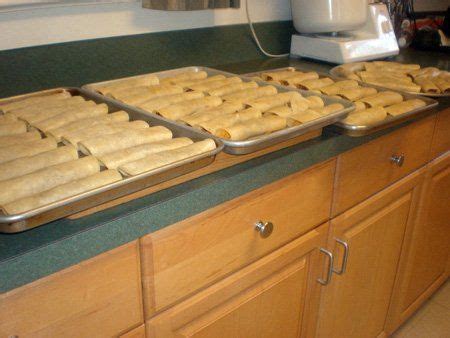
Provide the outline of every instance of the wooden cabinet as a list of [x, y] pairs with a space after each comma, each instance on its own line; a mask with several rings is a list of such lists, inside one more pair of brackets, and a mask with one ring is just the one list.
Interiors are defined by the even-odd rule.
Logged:
[[[141, 238], [141, 249], [145, 314], [147, 318], [214, 282], [271, 252], [328, 220], [330, 211], [335, 162], [329, 161], [293, 175], [221, 205], [162, 230]], [[273, 233], [264, 239], [259, 232], [255, 230], [255, 224], [259, 221], [273, 223]]]
[[450, 108], [441, 111], [437, 114], [435, 130], [434, 132], [431, 151], [431, 159], [437, 158], [437, 157], [450, 150]]
[[144, 338], [146, 337], [145, 324], [143, 324], [131, 330], [126, 333], [121, 335], [120, 338]]
[[401, 325], [447, 278], [449, 274], [446, 270], [450, 245], [450, 151], [447, 154], [430, 163], [428, 167], [426, 180], [419, 210], [419, 216], [416, 222], [408, 229], [405, 239], [405, 247], [403, 252], [386, 326], [387, 331], [391, 333]]
[[316, 280], [321, 277], [323, 256], [318, 249], [325, 244], [328, 225], [324, 224], [270, 254], [231, 275], [149, 320], [146, 325], [148, 337], [160, 338], [181, 337], [227, 338], [232, 337], [259, 338], [288, 337], [313, 337], [320, 291], [322, 287]]
[[[424, 176], [424, 169], [414, 173], [339, 216], [331, 221], [330, 234], [328, 241], [328, 248], [333, 249], [335, 256], [334, 269], [338, 271], [342, 269], [345, 255], [348, 259], [346, 269], [341, 275], [334, 275], [330, 284], [323, 288], [318, 325], [318, 337], [374, 338], [383, 335], [384, 326], [396, 273], [406, 227], [414, 220], [417, 205]], [[348, 245], [348, 250], [335, 240], [342, 241]]]
[[9, 292], [0, 295], [0, 337], [71, 337], [82, 338], [118, 336], [143, 323], [143, 319], [138, 248], [137, 241], [128, 244], [50, 276]]
[[429, 158], [430, 148], [435, 122], [435, 116], [430, 116], [363, 145], [338, 156], [335, 187], [333, 201], [333, 216], [341, 213], [391, 184], [427, 163]]

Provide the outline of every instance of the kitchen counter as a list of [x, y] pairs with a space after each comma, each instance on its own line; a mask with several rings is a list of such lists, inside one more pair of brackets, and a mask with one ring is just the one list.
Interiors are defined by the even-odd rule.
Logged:
[[[326, 128], [321, 137], [236, 165], [158, 192], [76, 220], [62, 219], [20, 234], [0, 234], [0, 293], [10, 290], [70, 266], [162, 228], [289, 175], [323, 161], [401, 127], [401, 125], [364, 137], [354, 138], [334, 133], [330, 128]], [[297, 65], [302, 67], [319, 71], [327, 71], [332, 65], [283, 58], [281, 59], [263, 59], [215, 66], [229, 72], [244, 73], [259, 70]], [[434, 65], [445, 69], [449, 69], [449, 59], [447, 55], [409, 51], [405, 51], [398, 58], [406, 62], [418, 62], [424, 65]], [[450, 99], [440, 100], [440, 106], [430, 113], [442, 110], [450, 106]]]

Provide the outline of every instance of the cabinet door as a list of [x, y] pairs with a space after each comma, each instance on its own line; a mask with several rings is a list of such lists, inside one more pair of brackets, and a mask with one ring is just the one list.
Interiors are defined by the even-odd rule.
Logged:
[[[340, 275], [334, 276], [330, 285], [322, 291], [322, 295], [318, 325], [318, 337], [356, 338], [375, 337], [382, 336], [392, 290], [395, 278], [405, 230], [408, 224], [413, 218], [425, 171], [419, 170], [334, 219], [331, 223], [328, 247], [333, 249], [335, 256], [335, 270], [340, 271], [343, 267], [344, 257], [348, 258], [345, 271]], [[348, 245], [348, 250], [344, 250], [343, 242]], [[336, 242], [338, 238], [342, 243]]]
[[267, 256], [259, 260], [153, 318], [147, 322], [147, 333], [149, 337], [208, 337], [213, 338], [228, 337], [258, 338], [314, 336], [315, 323], [321, 286], [316, 280], [320, 277], [323, 257], [317, 248], [325, 244], [328, 225], [322, 225]]
[[392, 332], [402, 324], [448, 277], [446, 270], [450, 244], [450, 153], [430, 163], [426, 180], [423, 191], [418, 219], [408, 231], [405, 240], [405, 248], [400, 263], [399, 272], [394, 290], [386, 327], [388, 332]]

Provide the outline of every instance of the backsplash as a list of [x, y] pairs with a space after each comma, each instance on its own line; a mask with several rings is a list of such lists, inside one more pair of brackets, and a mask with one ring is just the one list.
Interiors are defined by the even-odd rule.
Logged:
[[[4, 50], [32, 46], [107, 37], [197, 28], [247, 23], [243, 2], [240, 9], [224, 9], [193, 11], [186, 12], [182, 11], [164, 11], [143, 9], [140, 2], [130, 3], [62, 7], [0, 13], [0, 31], [2, 35], [0, 42], [0, 50]], [[250, 5], [252, 20], [256, 22], [291, 20], [290, 5], [290, 0], [251, 0]]]

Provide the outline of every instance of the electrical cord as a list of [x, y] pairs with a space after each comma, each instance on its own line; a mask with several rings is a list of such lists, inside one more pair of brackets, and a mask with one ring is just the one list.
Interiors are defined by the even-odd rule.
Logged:
[[285, 57], [290, 55], [289, 53], [283, 54], [271, 54], [267, 52], [263, 49], [254, 29], [253, 24], [250, 17], [249, 9], [249, 5], [250, 0], [246, 0], [245, 3], [246, 14], [249, 26], [253, 37], [258, 47], [263, 54], [269, 57], [276, 58]]

